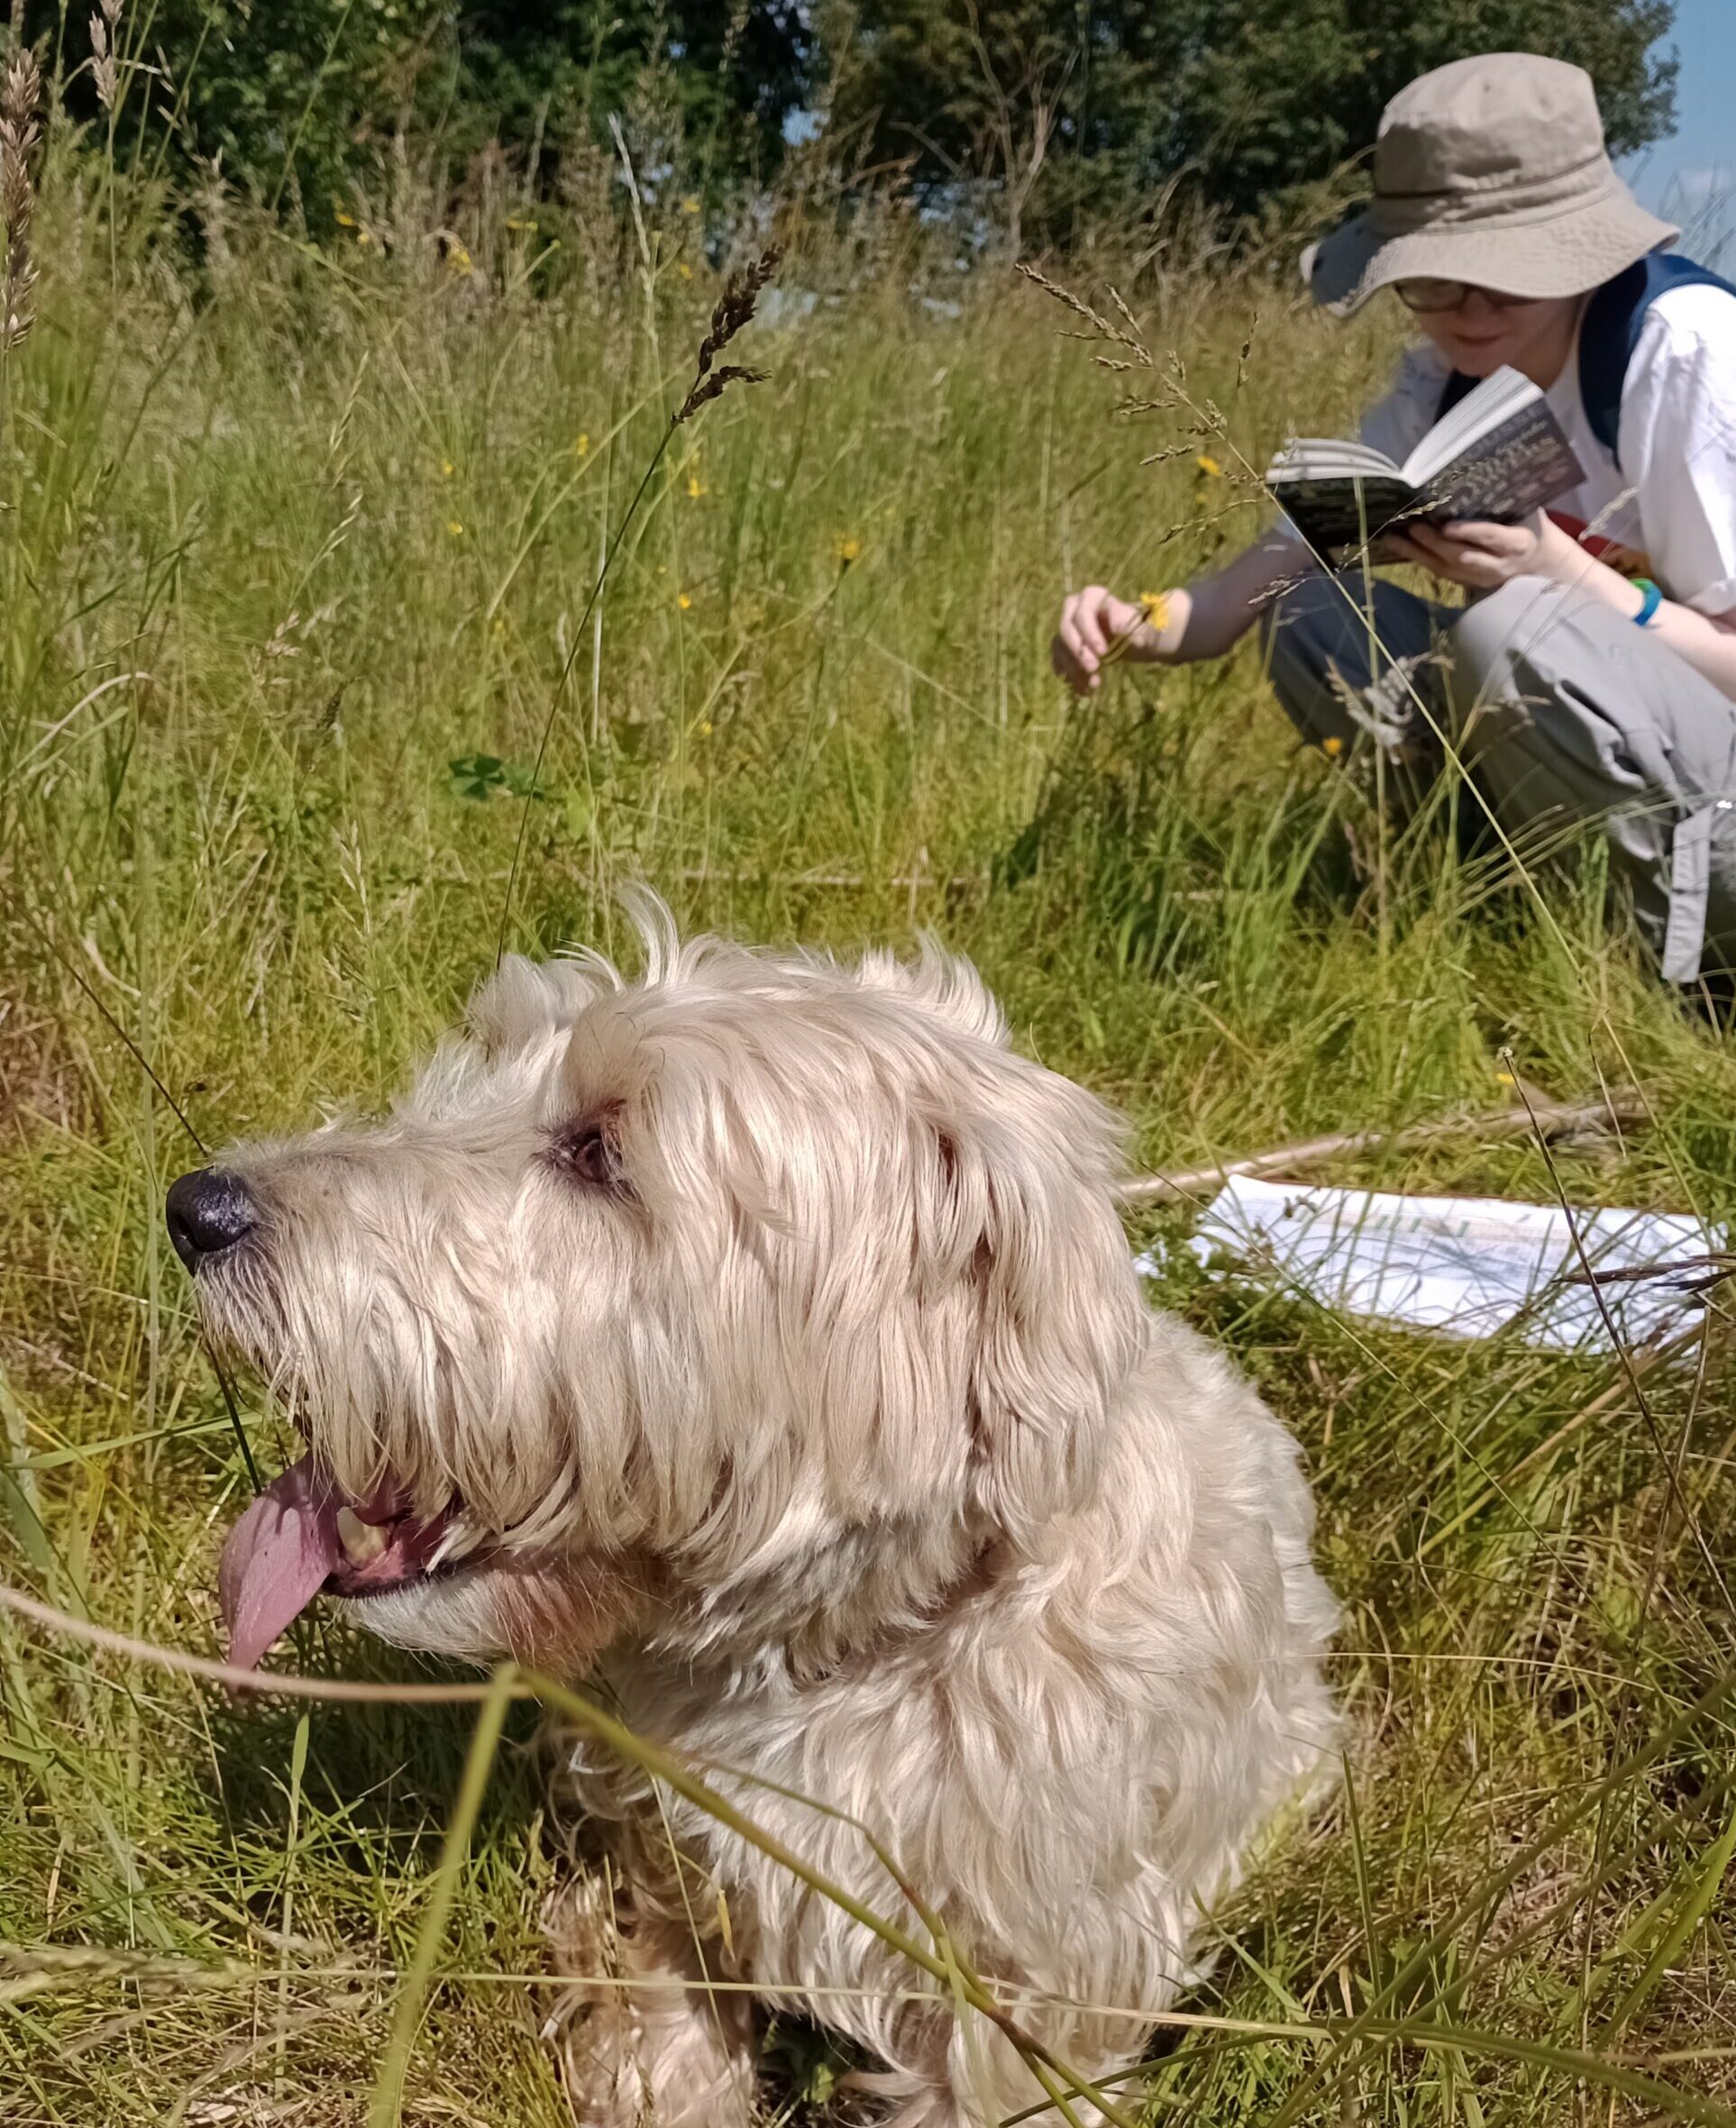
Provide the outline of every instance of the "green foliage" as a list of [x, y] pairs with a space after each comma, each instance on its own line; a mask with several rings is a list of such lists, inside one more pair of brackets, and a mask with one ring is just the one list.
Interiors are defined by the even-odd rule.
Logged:
[[453, 759], [449, 764], [453, 795], [474, 800], [485, 800], [497, 791], [523, 799], [544, 799], [546, 795], [537, 779], [534, 766], [527, 763], [507, 763], [489, 753], [473, 752]]
[[1534, 50], [1584, 64], [1597, 81], [1613, 149], [1635, 149], [1667, 131], [1673, 110], [1674, 62], [1650, 50], [1673, 20], [1671, 0], [1077, 0], [1058, 6], [1050, 0], [851, 0], [824, 19], [842, 70], [836, 121], [864, 131], [874, 156], [909, 159], [918, 183], [944, 191], [964, 176], [991, 179], [1023, 200], [1025, 233], [1063, 241], [1092, 215], [1141, 212], [1168, 178], [1181, 177], [1220, 213], [1248, 216], [1329, 176], [1340, 162], [1371, 146], [1383, 105], [1417, 73], [1479, 50]]
[[[127, 79], [126, 143], [163, 141], [184, 172], [217, 162], [229, 180], [268, 205], [303, 195], [315, 226], [326, 227], [332, 194], [341, 189], [358, 155], [383, 138], [420, 93], [431, 103], [441, 56], [449, 42], [450, 15], [441, 0], [132, 0], [119, 16], [115, 40]], [[87, 71], [85, 11], [57, 0], [25, 0], [24, 33], [49, 43], [62, 77], [68, 107], [75, 116], [102, 122]]]
[[[1138, 220], [1173, 180], [1230, 219], [1284, 209], [1371, 144], [1382, 105], [1415, 73], [1471, 51], [1530, 48], [1580, 61], [1597, 80], [1613, 148], [1636, 149], [1668, 131], [1675, 64], [1655, 49], [1672, 21], [1672, 0], [827, 0], [813, 9], [785, 0], [160, 0], [123, 10], [119, 37], [137, 92], [184, 168], [218, 159], [229, 178], [268, 204], [298, 196], [316, 230], [352, 174], [372, 178], [398, 134], [437, 158], [455, 185], [471, 160], [496, 141], [535, 186], [555, 182], [564, 159], [607, 142], [610, 114], [629, 116], [651, 188], [668, 178], [708, 196], [772, 182], [787, 152], [783, 129], [791, 114], [825, 114], [832, 154], [851, 172], [904, 170], [928, 202], [989, 211], [1022, 241], [1064, 242], [1105, 216]], [[96, 116], [82, 19], [53, 0], [28, 0], [26, 32], [56, 50], [74, 113]]]
[[528, 0], [482, 0], [461, 10], [454, 40], [460, 75], [457, 100], [498, 127], [502, 139], [520, 145], [542, 132], [554, 147], [576, 138], [599, 138], [607, 114], [640, 108], [666, 126], [665, 151], [686, 160], [696, 178], [736, 180], [771, 175], [782, 155], [782, 122], [809, 88], [810, 42], [797, 0], [564, 0], [542, 7]]
[[[132, 124], [142, 133], [166, 130], [182, 167], [214, 162], [256, 198], [273, 204], [298, 190], [314, 227], [328, 227], [332, 197], [355, 171], [373, 176], [397, 133], [443, 159], [455, 182], [471, 157], [497, 141], [518, 165], [546, 156], [544, 177], [576, 143], [607, 142], [609, 114], [636, 111], [653, 158], [649, 183], [680, 164], [690, 180], [743, 181], [774, 169], [782, 151], [781, 122], [807, 88], [808, 41], [795, 0], [568, 0], [545, 7], [525, 0], [133, 0], [120, 16], [118, 46], [134, 66]], [[77, 72], [87, 51], [83, 17], [52, 0], [28, 0], [25, 34], [58, 50], [72, 113], [93, 121], [99, 116], [90, 76]]]
[[[40, 329], [0, 372], [0, 1575], [69, 1610], [177, 1649], [214, 1652], [215, 1551], [247, 1484], [160, 1217], [163, 1184], [196, 1157], [142, 1055], [209, 1145], [385, 1101], [493, 961], [516, 841], [525, 848], [507, 945], [624, 950], [617, 889], [644, 877], [693, 928], [844, 950], [934, 933], [983, 968], [1019, 1046], [1125, 1109], [1144, 1164], [1186, 1166], [1306, 1137], [1498, 1106], [1503, 1047], [1551, 1094], [1638, 1082], [1646, 1128], [1557, 1152], [1464, 1137], [1346, 1158], [1329, 1180], [1518, 1197], [1736, 1210], [1736, 1050], [1650, 981], [1586, 872], [1550, 881], [1558, 934], [1521, 882], [1432, 834], [1386, 836], [1348, 778], [1300, 754], [1248, 650], [1219, 668], [1128, 673], [1082, 707], [1053, 682], [1046, 638], [1068, 582], [1169, 583], [1249, 520], [1235, 470], [1298, 425], [1336, 433], [1391, 368], [1395, 308], [1335, 325], [1245, 273], [1125, 279], [1153, 349], [1185, 351], [1188, 390], [1224, 410], [1209, 470], [1179, 413], [1130, 429], [1044, 298], [996, 275], [954, 281], [956, 314], [911, 301], [908, 254], [876, 273], [865, 230], [814, 266], [840, 300], [744, 340], [772, 380], [730, 391], [668, 450], [586, 628], [577, 619], [718, 291], [702, 260], [599, 284], [589, 304], [450, 276], [417, 244], [318, 255], [242, 216], [227, 270], [192, 279], [157, 226], [107, 228], [111, 191], [49, 177]], [[1402, 2123], [1408, 2128], [1727, 2120], [1736, 2092], [1731, 1712], [1704, 1689], [1730, 1673], [1736, 1348], [1728, 1300], [1713, 1294], [1704, 1367], [1618, 1364], [1383, 1331], [1193, 1265], [1180, 1210], [1132, 1220], [1128, 1240], [1171, 1244], [1156, 1288], [1253, 1376], [1302, 1441], [1320, 1503], [1319, 1557], [1347, 1606], [1335, 1675], [1347, 1705], [1349, 1797], [1282, 1831], [1213, 1920], [1214, 1968], [1139, 2078], [1153, 2123]], [[0, 2121], [36, 2128], [284, 2123], [362, 2128], [425, 1914], [473, 1724], [461, 1712], [245, 1702], [0, 1617]], [[530, 1707], [511, 1712], [407, 2065], [405, 2123], [571, 2128], [540, 2026], [556, 2003], [537, 1920], [574, 1854], [551, 1821]], [[852, 2118], [830, 2055], [792, 2031], [767, 2083], [798, 2121]], [[322, 1611], [304, 1622], [296, 1667], [342, 1676], [411, 1667]], [[260, 1383], [239, 1383], [244, 1424], [264, 1468], [295, 1452]], [[558, 699], [539, 801], [527, 769]]]

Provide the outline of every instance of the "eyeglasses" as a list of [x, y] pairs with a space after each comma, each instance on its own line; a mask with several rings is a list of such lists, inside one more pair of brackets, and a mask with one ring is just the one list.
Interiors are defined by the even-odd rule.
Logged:
[[1460, 308], [1473, 293], [1480, 294], [1491, 307], [1502, 310], [1534, 303], [1538, 298], [1504, 293], [1459, 280], [1430, 278], [1412, 278], [1399, 280], [1393, 284], [1402, 302], [1415, 314], [1446, 313]]

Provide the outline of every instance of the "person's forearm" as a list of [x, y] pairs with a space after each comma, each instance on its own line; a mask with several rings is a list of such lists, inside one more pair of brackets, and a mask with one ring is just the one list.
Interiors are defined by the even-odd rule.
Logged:
[[1303, 543], [1274, 532], [1255, 542], [1220, 571], [1169, 595], [1167, 616], [1157, 638], [1156, 656], [1164, 662], [1191, 662], [1224, 656], [1234, 646], [1284, 585], [1319, 570], [1320, 563]]
[[[1736, 700], [1736, 627], [1665, 598], [1645, 632], [1661, 641], [1726, 695]], [[1634, 583], [1567, 539], [1550, 572], [1560, 581], [1610, 606], [1631, 619], [1643, 609], [1644, 594]]]

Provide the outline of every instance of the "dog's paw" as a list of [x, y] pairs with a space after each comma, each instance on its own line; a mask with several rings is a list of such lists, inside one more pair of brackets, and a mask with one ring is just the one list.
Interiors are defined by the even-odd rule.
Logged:
[[750, 2128], [754, 2084], [751, 2014], [740, 1994], [710, 1995], [679, 1961], [662, 1962], [643, 1931], [622, 1925], [606, 1880], [587, 1875], [562, 1885], [545, 1904], [542, 1922], [564, 1983], [544, 2026], [544, 2036], [552, 2045], [576, 2128]]
[[637, 2035], [626, 2028], [630, 2022], [594, 2003], [572, 2014], [553, 2038], [561, 2079], [577, 2128], [664, 2128], [638, 2067]]
[[558, 2036], [557, 2049], [563, 2085], [577, 2128], [749, 2128], [754, 2074], [746, 2050], [728, 2044], [728, 2036], [696, 2019], [673, 2019], [660, 2012], [647, 2022], [627, 2010], [598, 2005], [572, 2020]]

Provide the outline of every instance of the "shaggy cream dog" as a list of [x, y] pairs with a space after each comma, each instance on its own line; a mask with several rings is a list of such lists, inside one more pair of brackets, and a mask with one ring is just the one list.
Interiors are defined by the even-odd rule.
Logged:
[[[920, 1921], [844, 1813], [871, 1826], [966, 1957], [1046, 2043], [1090, 2075], [1137, 2060], [1155, 2015], [1200, 1971], [1192, 1941], [1256, 1827], [1329, 1757], [1335, 1726], [1320, 1666], [1335, 1611], [1310, 1561], [1311, 1505], [1292, 1438], [1211, 1348], [1144, 1303], [1114, 1205], [1122, 1133], [1092, 1095], [1010, 1050], [999, 1012], [971, 969], [932, 950], [911, 966], [873, 954], [854, 965], [676, 938], [653, 911], [638, 981], [592, 957], [505, 964], [388, 1120], [242, 1146], [170, 1190], [168, 1220], [212, 1328], [278, 1384], [312, 1450], [243, 1516], [224, 1549], [220, 1585], [236, 1660], [251, 1665], [321, 1589], [388, 1641], [479, 1663], [507, 1651], [549, 1672], [598, 1676], [635, 1729], [688, 1755], [786, 1845], [909, 1930]], [[576, 2113], [598, 2127], [738, 2128], [753, 2105], [748, 1997], [703, 1986], [727, 1976], [859, 2042], [885, 2066], [866, 2079], [901, 2128], [962, 2128], [1042, 2103], [1029, 2070], [1003, 2036], [709, 1816], [580, 1748], [569, 1769], [580, 1803], [612, 1828], [624, 1976], [568, 2045]]]

